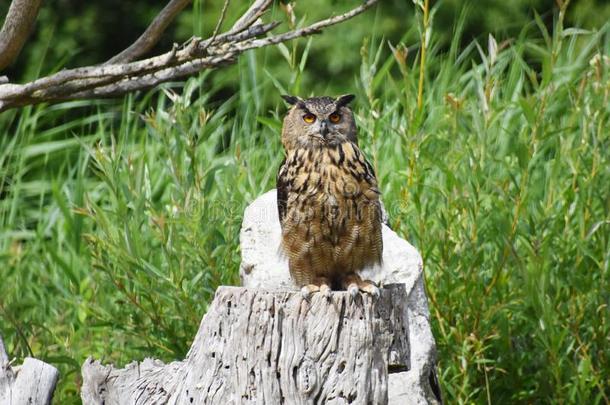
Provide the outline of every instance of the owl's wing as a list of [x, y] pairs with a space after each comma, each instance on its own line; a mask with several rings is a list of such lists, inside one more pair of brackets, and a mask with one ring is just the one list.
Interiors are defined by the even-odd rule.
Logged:
[[361, 182], [360, 186], [365, 190], [365, 194], [370, 200], [374, 200], [378, 205], [378, 197], [380, 194], [380, 190], [379, 190], [375, 172], [373, 167], [365, 157], [362, 153], [358, 153], [356, 158], [358, 162], [357, 167], [357, 179]]
[[279, 168], [276, 180], [277, 198], [278, 213], [280, 222], [281, 225], [285, 216], [286, 212], [288, 193], [288, 183], [286, 177], [286, 170], [285, 165], [286, 159], [284, 159]]
[[369, 210], [364, 217], [364, 222], [360, 225], [367, 229], [367, 237], [369, 241], [367, 252], [368, 258], [374, 264], [381, 264], [382, 260], [383, 243], [382, 234], [382, 219], [381, 204], [379, 200], [380, 190], [379, 190], [374, 168], [361, 153], [358, 157], [359, 163], [357, 173], [358, 173], [363, 191], [370, 204], [365, 209]]
[[377, 181], [375, 172], [373, 167], [366, 158], [363, 158], [364, 164], [365, 175], [365, 179], [376, 189], [377, 189]]

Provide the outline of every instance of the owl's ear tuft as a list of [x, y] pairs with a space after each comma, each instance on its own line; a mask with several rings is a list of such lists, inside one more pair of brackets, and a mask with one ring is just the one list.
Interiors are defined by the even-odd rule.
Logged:
[[351, 94], [347, 94], [337, 97], [335, 104], [336, 102], [337, 107], [342, 107], [348, 105], [355, 97], [355, 95]]
[[302, 101], [299, 97], [295, 96], [287, 95], [281, 95], [281, 96], [288, 104], [293, 105], [300, 103], [302, 103]]

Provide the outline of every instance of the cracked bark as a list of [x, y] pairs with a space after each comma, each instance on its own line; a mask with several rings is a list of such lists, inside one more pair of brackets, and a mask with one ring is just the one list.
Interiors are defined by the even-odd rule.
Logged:
[[183, 404], [250, 403], [304, 404], [311, 403], [385, 404], [388, 400], [388, 374], [395, 370], [405, 370], [409, 365], [408, 329], [405, 306], [408, 300], [404, 285], [390, 285], [383, 289], [378, 301], [366, 295], [352, 299], [347, 292], [334, 292], [329, 300], [315, 293], [309, 301], [304, 300], [298, 291], [274, 292], [235, 287], [220, 287], [202, 323], [185, 360], [166, 364], [157, 360], [147, 359], [140, 363], [134, 362], [119, 370], [88, 358], [82, 369], [83, 378], [82, 397], [84, 404], [155, 403]]
[[0, 338], [0, 404], [33, 404], [40, 405], [51, 404], [55, 388], [59, 375], [58, 370], [52, 366], [34, 358], [26, 357], [23, 364], [17, 367], [13, 367], [10, 362], [1, 337]]

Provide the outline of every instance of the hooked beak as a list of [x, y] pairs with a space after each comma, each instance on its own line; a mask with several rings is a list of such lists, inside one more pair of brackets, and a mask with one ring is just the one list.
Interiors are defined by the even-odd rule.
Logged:
[[320, 124], [320, 133], [325, 139], [329, 132], [327, 120], [322, 120]]

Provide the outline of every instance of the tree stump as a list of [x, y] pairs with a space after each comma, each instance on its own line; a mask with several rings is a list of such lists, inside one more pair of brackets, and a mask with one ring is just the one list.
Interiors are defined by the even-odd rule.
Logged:
[[346, 292], [333, 292], [330, 299], [315, 293], [306, 301], [298, 291], [267, 291], [237, 287], [220, 287], [207, 313], [202, 319], [199, 330], [185, 360], [168, 364], [149, 359], [129, 364], [122, 370], [88, 359], [82, 367], [83, 378], [82, 399], [85, 404], [241, 404], [245, 403], [268, 404], [388, 404], [388, 374], [409, 368], [408, 324], [405, 307], [409, 301], [403, 284], [384, 287], [378, 300], [366, 294], [353, 298]]
[[50, 404], [52, 399], [55, 388], [59, 375], [58, 370], [52, 366], [34, 358], [26, 357], [22, 366], [12, 368], [2, 339], [0, 336], [0, 404], [5, 405], [24, 405], [28, 404], [39, 405]]
[[[384, 212], [383, 217], [385, 223], [382, 227], [383, 247], [383, 263], [381, 268], [361, 272], [362, 277], [375, 281], [380, 285], [401, 284], [405, 286], [408, 298], [408, 302], [402, 304], [409, 321], [410, 370], [389, 374], [389, 404], [405, 405], [442, 404], [441, 392], [436, 373], [436, 346], [430, 323], [430, 315], [425, 288], [422, 257], [414, 247], [390, 228], [387, 223], [388, 215]], [[240, 237], [240, 248], [242, 255], [242, 261], [240, 267], [240, 276], [243, 287], [265, 290], [283, 290], [298, 289], [293, 283], [289, 272], [287, 260], [279, 254], [281, 239], [281, 229], [278, 216], [276, 190], [272, 190], [255, 199], [245, 210]]]

